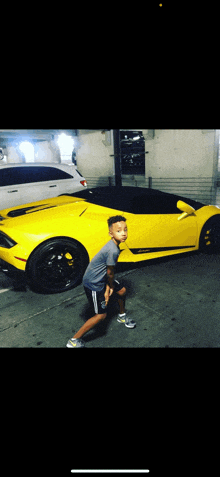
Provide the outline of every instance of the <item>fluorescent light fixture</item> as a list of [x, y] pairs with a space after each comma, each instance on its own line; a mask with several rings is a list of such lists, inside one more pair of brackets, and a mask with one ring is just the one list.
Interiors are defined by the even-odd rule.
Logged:
[[74, 147], [74, 141], [73, 137], [65, 134], [66, 133], [61, 133], [58, 137], [57, 142], [60, 149], [61, 155], [71, 155]]
[[107, 469], [99, 470], [76, 470], [74, 469], [70, 471], [73, 473], [148, 473], [151, 471], [147, 469], [143, 470], [137, 469], [130, 470], [132, 469], [122, 470], [121, 469], [115, 470], [116, 469], [112, 470]]
[[33, 144], [27, 141], [23, 141], [19, 146], [19, 148], [23, 153], [25, 157], [25, 161], [28, 162], [34, 162], [34, 148]]

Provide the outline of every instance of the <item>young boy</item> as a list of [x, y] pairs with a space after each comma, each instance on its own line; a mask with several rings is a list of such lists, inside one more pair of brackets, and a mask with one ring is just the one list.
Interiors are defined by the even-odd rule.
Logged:
[[127, 240], [127, 232], [126, 219], [121, 215], [108, 218], [109, 235], [111, 236], [111, 240], [94, 256], [87, 268], [83, 277], [83, 284], [88, 300], [93, 303], [95, 315], [87, 321], [67, 344], [67, 348], [77, 348], [86, 346], [81, 338], [98, 323], [106, 318], [107, 314], [107, 307], [110, 297], [114, 290], [117, 294], [120, 311], [117, 320], [120, 323], [124, 323], [127, 328], [133, 328], [137, 325], [132, 320], [128, 318], [125, 312], [125, 300], [126, 288], [116, 280], [114, 278], [114, 268], [117, 262], [120, 252], [119, 245]]

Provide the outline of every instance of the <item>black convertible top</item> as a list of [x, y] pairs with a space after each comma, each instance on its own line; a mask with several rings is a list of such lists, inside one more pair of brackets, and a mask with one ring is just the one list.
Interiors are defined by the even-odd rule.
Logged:
[[199, 202], [176, 195], [167, 193], [152, 189], [138, 187], [120, 186], [122, 187], [110, 186], [108, 187], [99, 187], [83, 190], [69, 195], [76, 197], [83, 198], [89, 202], [98, 205], [130, 213], [141, 214], [165, 214], [180, 213], [179, 209], [176, 206], [178, 200], [182, 200], [197, 210], [205, 205]]

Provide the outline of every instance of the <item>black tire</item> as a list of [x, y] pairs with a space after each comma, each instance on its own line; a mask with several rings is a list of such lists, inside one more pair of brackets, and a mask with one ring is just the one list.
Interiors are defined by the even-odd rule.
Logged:
[[78, 285], [81, 281], [89, 260], [87, 252], [79, 243], [67, 238], [58, 237], [58, 238], [49, 240], [38, 247], [32, 254], [29, 259], [27, 266], [27, 270], [28, 278], [31, 288], [37, 291], [48, 293], [60, 293], [71, 289]]
[[203, 227], [200, 235], [199, 250], [204, 253], [211, 254], [216, 253], [220, 253], [220, 216], [214, 216], [207, 221]]

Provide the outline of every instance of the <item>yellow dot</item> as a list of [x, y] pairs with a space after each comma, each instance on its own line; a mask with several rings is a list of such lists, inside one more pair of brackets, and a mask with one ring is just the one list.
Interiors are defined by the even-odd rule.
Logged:
[[162, 4], [159, 4], [160, 7], [162, 7]]

